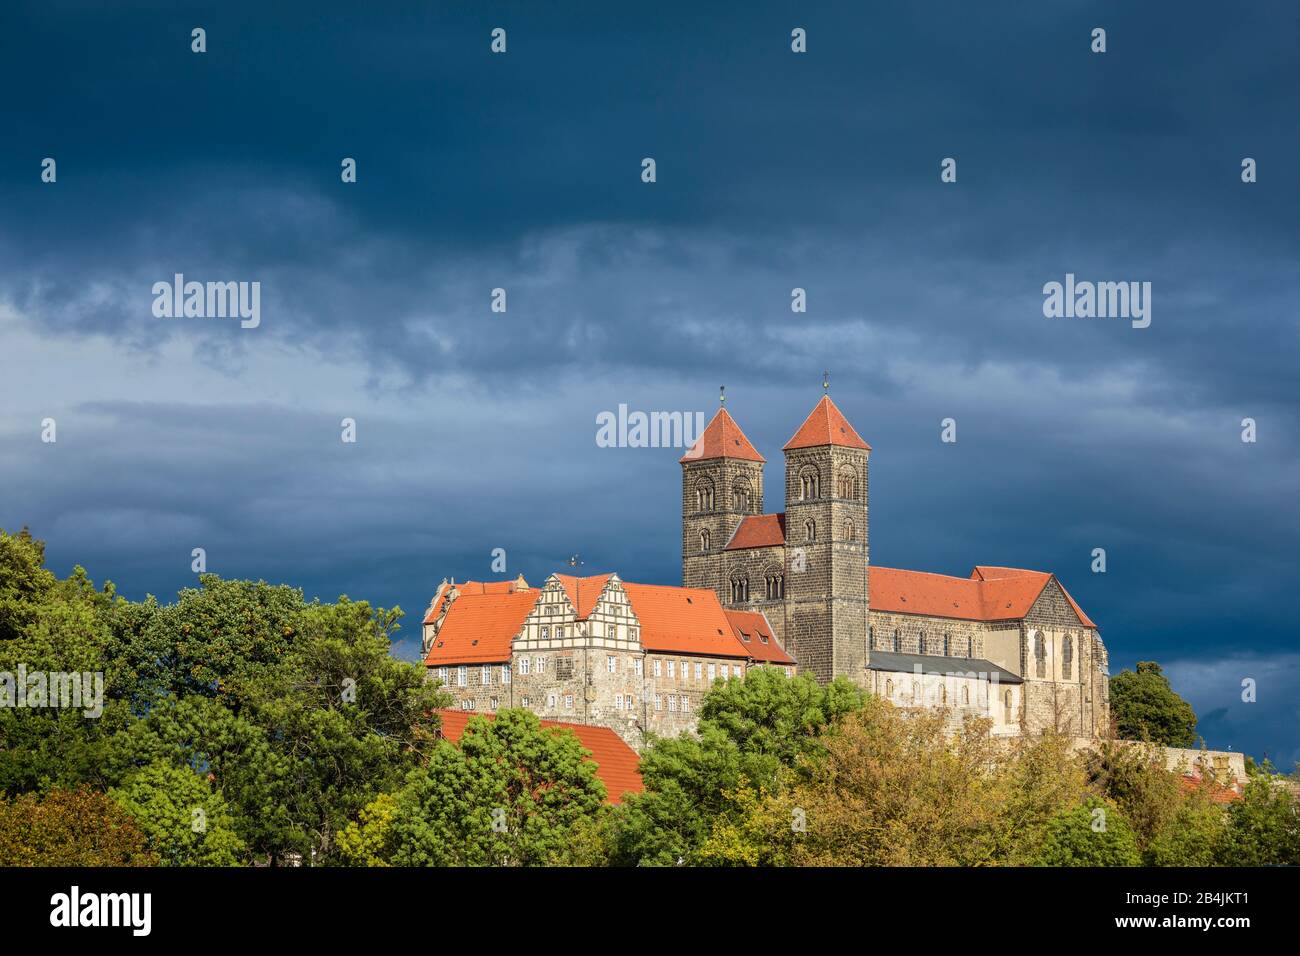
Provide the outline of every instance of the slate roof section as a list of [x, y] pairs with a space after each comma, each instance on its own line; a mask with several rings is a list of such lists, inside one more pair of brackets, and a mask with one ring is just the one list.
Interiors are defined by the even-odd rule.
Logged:
[[912, 654], [871, 650], [869, 654], [868, 669], [880, 671], [890, 671], [906, 673], [916, 673], [916, 666], [920, 666], [922, 675], [945, 676], [962, 676], [973, 672], [991, 680], [995, 674], [999, 683], [1020, 684], [1024, 682], [1021, 677], [987, 660], [957, 657]]

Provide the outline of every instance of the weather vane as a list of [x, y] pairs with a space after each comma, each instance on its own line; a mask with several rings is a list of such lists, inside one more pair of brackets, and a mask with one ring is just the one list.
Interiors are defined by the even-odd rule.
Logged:
[[829, 371], [825, 371], [823, 381], [823, 388], [825, 393], [828, 393], [829, 387]]
[[720, 406], [725, 406], [725, 385], [720, 385]]
[[569, 566], [575, 568], [582, 565], [584, 563], [578, 554], [575, 554], [568, 559]]

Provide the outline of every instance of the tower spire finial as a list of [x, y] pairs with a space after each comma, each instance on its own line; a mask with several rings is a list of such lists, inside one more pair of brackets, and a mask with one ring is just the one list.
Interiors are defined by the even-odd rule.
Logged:
[[824, 393], [828, 394], [829, 386], [829, 371], [824, 371], [823, 384]]
[[725, 407], [725, 385], [721, 385], [720, 388], [720, 396], [719, 394], [720, 407]]

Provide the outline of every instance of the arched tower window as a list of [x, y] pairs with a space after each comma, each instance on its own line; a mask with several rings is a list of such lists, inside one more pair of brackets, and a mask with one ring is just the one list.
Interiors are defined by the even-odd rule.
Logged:
[[816, 500], [819, 496], [819, 475], [815, 468], [808, 468], [803, 471], [800, 476], [800, 500]]
[[926, 652], [926, 639], [924, 631], [921, 631], [918, 635], [918, 653], [924, 655]]
[[894, 692], [894, 685], [892, 679], [887, 679], [885, 690], [886, 699], [892, 699]]
[[749, 481], [745, 477], [737, 480], [733, 486], [733, 510], [744, 513], [749, 512], [751, 507], [752, 491]]
[[846, 466], [839, 471], [836, 483], [836, 493], [838, 498], [845, 499], [856, 499], [856, 473], [852, 467]]
[[699, 535], [700, 549], [701, 552], [706, 552], [710, 550], [711, 540], [711, 535], [709, 530], [705, 529], [700, 531]]
[[805, 522], [805, 540], [811, 542], [816, 540], [816, 524], [814, 520], [810, 519]]
[[747, 602], [749, 598], [749, 592], [748, 577], [741, 575], [731, 578], [731, 585], [732, 603], [735, 604]]
[[856, 542], [857, 538], [856, 533], [856, 527], [855, 523], [852, 519], [846, 520], [845, 531], [845, 537], [848, 542]]
[[774, 569], [769, 569], [765, 575], [765, 595], [768, 600], [778, 600], [784, 598], [784, 576], [782, 572]]
[[710, 478], [703, 478], [696, 484], [697, 504], [697, 511], [705, 512], [714, 511], [714, 485]]
[[1036, 664], [1036, 677], [1041, 678], [1046, 678], [1046, 653], [1044, 641], [1042, 634], [1040, 632], [1035, 635], [1034, 648], [1034, 656]]
[[1073, 680], [1073, 635], [1066, 635], [1063, 640], [1062, 653], [1062, 675], [1065, 680]]

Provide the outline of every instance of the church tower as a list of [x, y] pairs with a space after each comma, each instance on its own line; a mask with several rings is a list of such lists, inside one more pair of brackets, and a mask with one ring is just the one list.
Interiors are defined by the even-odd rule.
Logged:
[[811, 673], [822, 683], [842, 675], [862, 685], [866, 682], [868, 623], [868, 459], [870, 448], [826, 394], [784, 448], [786, 462], [785, 511], [786, 557], [786, 647], [799, 663], [800, 672]]
[[763, 468], [765, 462], [723, 406], [717, 413], [696, 442], [680, 460], [682, 468], [682, 524], [683, 586], [713, 589], [722, 599], [724, 582], [723, 557], [725, 547], [744, 517], [763, 513]]

